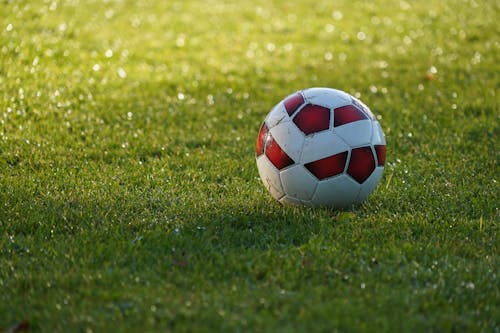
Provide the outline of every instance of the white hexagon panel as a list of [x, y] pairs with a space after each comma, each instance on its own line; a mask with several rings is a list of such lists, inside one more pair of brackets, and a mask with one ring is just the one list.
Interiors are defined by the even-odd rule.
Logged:
[[279, 199], [285, 195], [281, 182], [279, 170], [273, 165], [265, 155], [262, 155], [257, 158], [257, 163], [260, 177], [263, 181], [266, 188], [275, 199]]
[[325, 157], [325, 155], [331, 156], [343, 152], [347, 151], [351, 148], [338, 135], [328, 131], [319, 133], [306, 137], [302, 151], [302, 155], [300, 161], [305, 164], [321, 159]]
[[346, 105], [351, 104], [351, 99], [349, 95], [339, 90], [333, 89], [315, 88], [311, 88], [303, 91], [303, 95], [308, 103], [322, 106], [331, 109], [339, 107]]
[[291, 120], [285, 108], [283, 103], [280, 103], [274, 107], [268, 115], [265, 120], [266, 125], [267, 124], [268, 128], [272, 128], [276, 126], [277, 124], [286, 122]]
[[372, 125], [370, 120], [362, 120], [335, 127], [335, 133], [341, 137], [352, 147], [364, 145], [369, 145], [372, 137]]
[[279, 202], [286, 205], [299, 206], [312, 206], [312, 203], [309, 201], [300, 200], [288, 195], [286, 195], [280, 199], [279, 198]]
[[298, 161], [302, 152], [302, 148], [304, 141], [304, 136], [300, 130], [295, 126], [288, 122], [284, 123], [281, 123], [270, 129], [270, 133], [273, 141], [275, 141], [284, 152], [294, 161]]
[[377, 167], [372, 173], [366, 180], [361, 187], [361, 189], [358, 195], [357, 201], [361, 202], [367, 199], [370, 193], [375, 189], [379, 182], [382, 177], [384, 169], [383, 167]]
[[386, 145], [386, 140], [384, 134], [380, 125], [378, 121], [373, 121], [372, 126], [372, 138], [371, 140], [373, 145]]
[[361, 187], [362, 186], [345, 175], [341, 175], [336, 177], [319, 182], [311, 201], [320, 206], [332, 206], [339, 208], [344, 208], [356, 203]]
[[297, 165], [280, 172], [280, 176], [283, 187], [286, 194], [294, 198], [305, 201], [309, 201], [313, 194], [318, 183], [316, 178], [312, 175], [301, 165]]

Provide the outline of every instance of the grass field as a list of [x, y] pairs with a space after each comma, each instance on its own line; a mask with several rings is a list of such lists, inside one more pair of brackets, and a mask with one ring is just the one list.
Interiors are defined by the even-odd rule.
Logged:
[[[494, 0], [414, 1], [240, 1], [6, 1], [0, 2], [0, 329], [52, 332], [293, 332], [500, 332], [499, 171], [500, 3]], [[361, 98], [379, 116], [388, 141], [385, 177], [365, 204], [348, 212], [282, 206], [269, 196], [258, 176], [254, 158], [254, 144], [261, 121], [274, 104], [296, 90], [316, 85], [342, 89]]]

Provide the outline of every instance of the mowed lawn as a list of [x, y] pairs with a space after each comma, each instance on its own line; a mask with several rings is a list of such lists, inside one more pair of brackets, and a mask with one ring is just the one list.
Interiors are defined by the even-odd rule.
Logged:
[[[263, 1], [125, 1], [1, 1], [0, 5], [0, 331], [50, 332], [500, 332], [499, 173], [500, 2], [494, 0], [370, 1]], [[268, 111], [285, 96], [300, 89], [317, 86], [337, 88], [359, 97], [377, 114], [387, 137], [387, 160], [383, 180], [365, 204], [347, 211], [282, 206], [271, 198], [259, 179], [254, 154], [257, 132]]]

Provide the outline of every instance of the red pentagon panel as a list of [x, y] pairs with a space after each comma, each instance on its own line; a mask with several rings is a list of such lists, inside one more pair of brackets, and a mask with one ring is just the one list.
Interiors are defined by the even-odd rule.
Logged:
[[349, 123], [360, 120], [367, 119], [367, 116], [359, 109], [352, 105], [348, 105], [334, 109], [334, 127], [340, 126]]
[[289, 97], [284, 100], [284, 105], [287, 112], [290, 116], [297, 110], [299, 106], [300, 106], [304, 103], [304, 99], [302, 95], [299, 93], [297, 93]]
[[264, 122], [261, 127], [257, 138], [256, 145], [256, 155], [259, 156], [263, 154], [264, 152], [265, 143], [268, 135], [269, 130], [266, 124]]
[[384, 145], [375, 145], [374, 147], [377, 155], [378, 165], [379, 166], [383, 166], [385, 165], [386, 151], [386, 146]]
[[348, 151], [331, 156], [309, 163], [305, 164], [305, 167], [314, 175], [320, 180], [340, 174], [344, 171], [345, 166], [348, 154]]
[[270, 134], [265, 150], [265, 154], [276, 168], [280, 170], [294, 163], [294, 162], [282, 149], [274, 139]]
[[359, 183], [363, 183], [372, 173], [375, 168], [375, 161], [373, 153], [370, 147], [361, 147], [359, 148], [352, 149], [351, 155], [348, 168], [347, 173], [352, 177]]
[[305, 133], [306, 135], [328, 129], [330, 122], [330, 109], [317, 105], [309, 104], [302, 108], [299, 112], [295, 117], [293, 121], [301, 131]]

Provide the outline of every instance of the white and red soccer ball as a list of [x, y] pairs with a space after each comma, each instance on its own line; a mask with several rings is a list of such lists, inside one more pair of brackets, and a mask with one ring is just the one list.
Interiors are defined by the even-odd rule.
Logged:
[[310, 88], [292, 94], [276, 105], [267, 116], [260, 129], [256, 144], [256, 161], [260, 177], [272, 196], [284, 204], [295, 204], [313, 206], [326, 206], [334, 208], [343, 208], [363, 202], [376, 187], [383, 174], [386, 150], [386, 141], [380, 125], [368, 107], [352, 96], [342, 91], [328, 88]]

